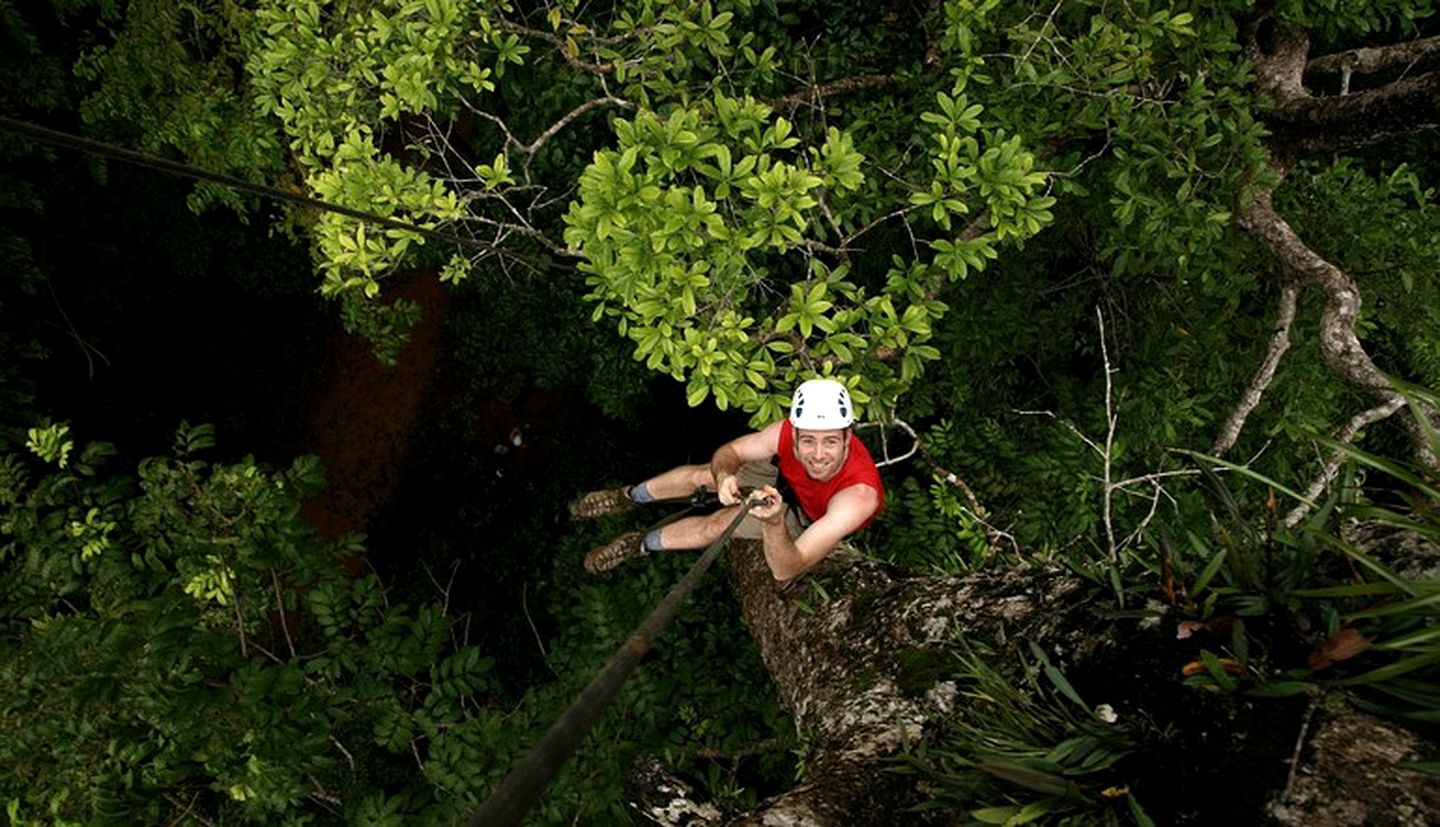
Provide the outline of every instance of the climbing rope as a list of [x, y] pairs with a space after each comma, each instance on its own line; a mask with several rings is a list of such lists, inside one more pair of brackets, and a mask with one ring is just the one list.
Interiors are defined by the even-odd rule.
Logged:
[[258, 184], [233, 176], [206, 170], [18, 120], [0, 115], [0, 130], [49, 144], [77, 150], [160, 171], [217, 184], [237, 191], [343, 215], [385, 228], [417, 233], [438, 240], [491, 252], [497, 251], [492, 244], [334, 204], [274, 187]]
[[678, 582], [541, 738], [522, 761], [517, 764], [468, 822], [469, 827], [505, 827], [518, 824], [602, 713], [657, 636], [673, 617], [681, 603], [716, 559], [730, 537], [751, 509], [768, 501], [751, 493], [719, 538], [710, 545], [682, 579]]

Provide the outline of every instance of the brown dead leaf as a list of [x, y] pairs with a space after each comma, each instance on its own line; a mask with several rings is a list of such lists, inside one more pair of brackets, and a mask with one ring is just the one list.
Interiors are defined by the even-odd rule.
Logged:
[[1363, 635], [1351, 626], [1338, 631], [1319, 646], [1310, 656], [1308, 661], [1310, 668], [1317, 671], [1327, 668], [1335, 662], [1341, 661], [1354, 657], [1369, 648], [1375, 638]]

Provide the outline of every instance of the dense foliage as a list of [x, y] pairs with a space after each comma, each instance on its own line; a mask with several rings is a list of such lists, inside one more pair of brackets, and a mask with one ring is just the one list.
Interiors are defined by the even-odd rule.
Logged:
[[[0, 3], [0, 105], [6, 113], [415, 225], [413, 232], [180, 183], [0, 135], [0, 539], [4, 800], [12, 821], [312, 821], [441, 822], [466, 814], [661, 594], [685, 561], [660, 559], [601, 583], [583, 579], [572, 561], [616, 526], [568, 527], [554, 518], [577, 489], [631, 479], [710, 450], [709, 442], [778, 416], [796, 379], [841, 375], [873, 422], [907, 421], [923, 445], [910, 463], [887, 470], [891, 506], [864, 544], [903, 567], [949, 574], [1043, 557], [1066, 561], [1120, 609], [1186, 619], [1207, 637], [1186, 678], [1199, 693], [1281, 695], [1359, 688], [1370, 708], [1433, 725], [1437, 666], [1434, 574], [1342, 533], [1353, 517], [1434, 540], [1432, 469], [1406, 464], [1418, 439], [1391, 420], [1341, 428], [1378, 399], [1323, 348], [1334, 296], [1305, 283], [1252, 231], [1258, 191], [1319, 256], [1353, 277], [1365, 300], [1353, 330], [1379, 369], [1422, 407], [1440, 381], [1440, 232], [1433, 130], [1295, 159], [1283, 165], [1257, 44], [1259, 23], [1307, 31], [1311, 56], [1434, 34], [1430, 0], [1237, 2], [847, 3], [828, 0], [550, 0], [307, 0]], [[709, 585], [536, 812], [539, 824], [626, 817], [616, 803], [623, 774], [639, 756], [657, 752], [740, 808], [792, 779], [796, 744], [724, 589]], [[400, 496], [360, 537], [321, 542], [298, 511], [324, 474], [290, 430], [324, 364], [332, 316], [394, 363], [422, 313], [395, 285], [414, 270], [437, 273], [450, 291], [445, 356]], [[1003, 724], [1024, 748], [1069, 749], [1004, 776], [954, 756], [985, 737], [981, 721], [917, 762], [946, 786], [936, 800], [1001, 816], [1087, 817], [1097, 811], [1024, 802], [1069, 768], [1097, 772], [1141, 744], [1101, 737], [1061, 699]], [[1217, 440], [1280, 328], [1290, 345], [1231, 447]], [[1014, 689], [975, 649], [959, 655], [967, 682], [1000, 697]], [[539, 419], [533, 462], [496, 451], [530, 416]], [[1334, 452], [1359, 473], [1310, 493], [1318, 462]], [[894, 427], [864, 433], [879, 454], [899, 455], [913, 439]], [[171, 452], [156, 446], [182, 418], [223, 424], [218, 447], [206, 426], [183, 426]], [[1101, 803], [1109, 819], [1145, 817], [1120, 799]], [[1293, 324], [1278, 309], [1300, 284]], [[1397, 78], [1355, 76], [1358, 91]]]

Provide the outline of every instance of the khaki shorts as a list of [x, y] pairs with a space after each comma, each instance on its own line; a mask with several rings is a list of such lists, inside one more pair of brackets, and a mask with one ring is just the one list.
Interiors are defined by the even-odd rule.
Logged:
[[[774, 464], [768, 461], [756, 461], [743, 464], [735, 476], [740, 487], [759, 487], [763, 485], [774, 485], [778, 478], [778, 470]], [[762, 538], [762, 523], [752, 516], [746, 515], [732, 536], [739, 539], [757, 540]], [[787, 503], [785, 514], [785, 522], [789, 535], [793, 539], [799, 536], [809, 521], [802, 518], [794, 504]]]

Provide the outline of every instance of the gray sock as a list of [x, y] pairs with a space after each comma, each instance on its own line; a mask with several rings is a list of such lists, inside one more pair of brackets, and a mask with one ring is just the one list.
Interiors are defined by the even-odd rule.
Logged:
[[644, 546], [647, 551], [659, 551], [663, 549], [661, 541], [661, 529], [654, 529], [647, 533], [644, 539]]
[[652, 502], [655, 498], [647, 488], [645, 482], [630, 487], [627, 492], [627, 496], [636, 503], [643, 504]]

